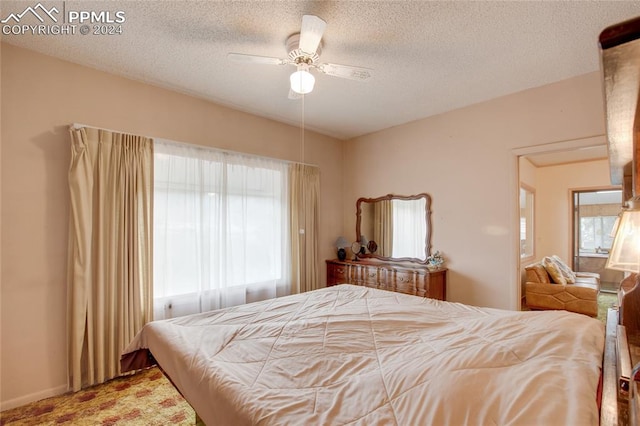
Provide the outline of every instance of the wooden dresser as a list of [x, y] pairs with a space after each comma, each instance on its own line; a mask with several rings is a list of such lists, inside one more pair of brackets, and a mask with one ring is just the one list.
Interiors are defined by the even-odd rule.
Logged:
[[443, 268], [435, 270], [430, 270], [424, 265], [405, 263], [398, 263], [369, 260], [348, 261], [332, 260], [327, 260], [327, 286], [345, 283], [364, 286], [442, 300], [446, 300], [446, 277], [447, 269]]

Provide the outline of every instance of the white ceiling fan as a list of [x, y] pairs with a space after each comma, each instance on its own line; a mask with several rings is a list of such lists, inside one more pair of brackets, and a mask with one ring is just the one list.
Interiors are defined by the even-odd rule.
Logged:
[[319, 59], [322, 49], [321, 39], [326, 27], [326, 22], [317, 16], [311, 15], [303, 15], [301, 32], [293, 34], [287, 39], [286, 44], [288, 55], [285, 59], [237, 53], [229, 53], [228, 58], [237, 62], [256, 64], [283, 65], [294, 65], [298, 69], [290, 75], [290, 84], [289, 99], [297, 99], [313, 90], [315, 79], [310, 70], [314, 69], [328, 75], [355, 80], [365, 81], [373, 76], [373, 70], [365, 68], [327, 63], [320, 63]]

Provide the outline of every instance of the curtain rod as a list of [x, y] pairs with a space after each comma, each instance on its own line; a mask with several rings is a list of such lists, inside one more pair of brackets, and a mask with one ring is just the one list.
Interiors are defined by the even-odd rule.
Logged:
[[[299, 164], [319, 168], [319, 165], [314, 164], [276, 158], [266, 156], [231, 150], [218, 148], [214, 147], [183, 142], [153, 136], [141, 135], [161, 142], [181, 145], [201, 149], [208, 149], [223, 153], [242, 155], [249, 155], [264, 159], [280, 161], [290, 164]], [[132, 134], [133, 133], [126, 132], [79, 123], [74, 123], [70, 126], [74, 129], [79, 129], [83, 127], [99, 130], [104, 130], [110, 132]]]

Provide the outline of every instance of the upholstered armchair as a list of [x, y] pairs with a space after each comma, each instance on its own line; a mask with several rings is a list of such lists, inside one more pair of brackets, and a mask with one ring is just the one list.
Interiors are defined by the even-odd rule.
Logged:
[[565, 310], [595, 317], [598, 313], [598, 297], [600, 286], [600, 279], [599, 274], [592, 273], [576, 272], [571, 271], [566, 264], [562, 265], [569, 271], [563, 271], [562, 267], [558, 265], [558, 258], [545, 258], [540, 262], [525, 267], [526, 276], [525, 289], [526, 304], [530, 309], [539, 310]]

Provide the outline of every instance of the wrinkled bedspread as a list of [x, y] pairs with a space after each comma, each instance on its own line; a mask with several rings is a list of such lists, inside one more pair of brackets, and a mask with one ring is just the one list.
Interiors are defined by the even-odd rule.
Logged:
[[216, 311], [147, 324], [126, 350], [125, 354], [148, 349], [169, 377], [207, 425], [338, 425], [342, 424], [427, 425], [495, 424], [598, 425], [599, 417], [596, 397], [604, 345], [604, 326], [598, 320], [564, 311], [516, 312], [480, 308], [346, 284], [315, 291]]

